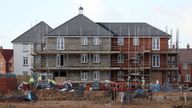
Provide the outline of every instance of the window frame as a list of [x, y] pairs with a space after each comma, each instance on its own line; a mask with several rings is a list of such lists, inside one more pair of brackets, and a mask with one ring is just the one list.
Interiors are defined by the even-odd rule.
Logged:
[[64, 50], [65, 48], [65, 41], [64, 37], [57, 37], [57, 50]]
[[93, 40], [93, 45], [100, 45], [100, 37], [94, 37]]
[[83, 81], [87, 81], [89, 76], [88, 77], [88, 72], [81, 72], [81, 80]]
[[187, 63], [183, 63], [182, 65], [182, 69], [188, 69], [188, 64]]
[[88, 45], [88, 37], [84, 36], [82, 37], [81, 38], [81, 45], [85, 46]]
[[100, 54], [93, 54], [93, 63], [100, 63]]
[[29, 57], [23, 57], [23, 66], [29, 66]]
[[125, 61], [125, 59], [124, 54], [118, 54], [117, 61], [119, 63], [124, 63]]
[[[57, 54], [56, 59], [56, 63], [57, 67], [63, 67], [65, 63], [64, 60], [65, 62], [65, 58], [64, 54]], [[61, 58], [63, 55], [63, 60]], [[61, 59], [62, 60], [62, 64], [61, 61]]]
[[28, 52], [29, 50], [29, 44], [27, 43], [23, 43], [23, 52]]
[[93, 80], [96, 81], [96, 80], [99, 81], [100, 77], [100, 72], [98, 71], [94, 71], [93, 74]]
[[124, 37], [120, 36], [118, 37], [117, 38], [117, 45], [121, 46], [124, 45]]
[[138, 46], [139, 44], [139, 37], [138, 36], [134, 36], [133, 39], [133, 44], [134, 46]]
[[152, 67], [160, 67], [160, 55], [152, 55]]
[[88, 63], [89, 59], [89, 58], [88, 54], [81, 54], [81, 58], [80, 59], [81, 63]]
[[191, 82], [191, 75], [187, 74], [185, 76], [185, 82]]
[[152, 50], [160, 50], [160, 38], [158, 37], [153, 37], [152, 40]]
[[118, 71], [117, 76], [117, 80], [120, 81], [124, 81], [124, 71]]

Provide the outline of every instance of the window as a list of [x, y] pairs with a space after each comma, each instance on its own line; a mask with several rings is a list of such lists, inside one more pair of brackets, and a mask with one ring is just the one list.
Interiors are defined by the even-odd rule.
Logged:
[[158, 55], [152, 55], [152, 67], [160, 67], [160, 56]]
[[64, 55], [59, 55], [58, 53], [57, 58], [57, 66], [64, 66]]
[[160, 50], [160, 38], [152, 38], [152, 49], [155, 50]]
[[185, 75], [185, 82], [190, 82], [191, 80], [191, 75]]
[[23, 57], [23, 64], [24, 66], [28, 66], [28, 57]]
[[139, 45], [139, 37], [134, 37], [133, 40], [133, 45]]
[[84, 80], [88, 80], [88, 72], [81, 72], [81, 80], [86, 81]]
[[124, 55], [123, 54], [119, 54], [118, 57], [118, 63], [124, 63]]
[[95, 63], [99, 63], [100, 61], [100, 55], [98, 54], [94, 54], [93, 57], [93, 62]]
[[118, 45], [124, 45], [124, 37], [118, 37]]
[[88, 63], [88, 54], [82, 54], [81, 57], [81, 63]]
[[124, 81], [124, 71], [119, 71], [118, 74], [118, 81]]
[[100, 45], [100, 38], [98, 37], [94, 37], [94, 40], [93, 41], [94, 45]]
[[84, 45], [88, 45], [88, 37], [82, 37], [81, 40], [81, 44]]
[[57, 50], [64, 50], [64, 37], [58, 37], [57, 40]]
[[99, 71], [94, 71], [93, 74], [93, 79], [98, 81], [100, 76], [100, 75]]
[[23, 52], [28, 52], [28, 45], [29, 44], [25, 43], [23, 45]]
[[188, 69], [188, 65], [189, 64], [185, 63], [183, 64], [182, 65], [183, 70], [184, 69]]
[[23, 71], [23, 75], [26, 76], [28, 75], [28, 72], [27, 71]]

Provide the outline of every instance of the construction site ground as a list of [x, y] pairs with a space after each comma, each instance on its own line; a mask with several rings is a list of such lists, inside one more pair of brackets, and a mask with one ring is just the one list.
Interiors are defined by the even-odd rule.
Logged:
[[12, 97], [10, 98], [4, 99], [0, 99], [0, 108], [192, 108], [192, 93], [190, 92], [187, 93], [187, 102], [184, 101], [184, 93], [174, 92], [173, 93], [169, 92], [164, 92], [154, 93], [153, 98], [152, 100], [148, 100], [145, 98], [135, 98], [130, 102], [125, 103], [121, 104], [118, 98], [118, 95], [115, 101], [111, 101], [111, 98], [106, 95], [108, 94], [104, 91], [85, 91], [83, 97], [77, 97], [74, 92], [60, 92], [56, 90], [49, 90], [43, 89], [45, 90], [39, 90], [35, 91], [38, 97], [38, 101], [25, 101], [20, 98], [23, 94], [21, 91], [14, 91], [7, 94], [1, 94], [1, 97]]

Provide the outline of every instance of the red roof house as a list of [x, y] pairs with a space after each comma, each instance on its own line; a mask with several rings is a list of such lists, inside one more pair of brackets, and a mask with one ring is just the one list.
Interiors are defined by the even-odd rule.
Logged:
[[1, 46], [0, 49], [0, 73], [13, 73], [13, 50], [11, 49], [3, 49]]

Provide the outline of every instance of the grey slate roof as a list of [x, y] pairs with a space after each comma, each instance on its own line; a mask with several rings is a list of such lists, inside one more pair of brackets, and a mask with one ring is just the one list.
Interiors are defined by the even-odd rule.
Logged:
[[64, 36], [81, 36], [79, 35], [88, 36], [98, 36], [96, 35], [103, 36], [109, 36], [114, 35], [106, 29], [100, 26], [85, 16], [81, 14], [80, 14], [76, 16], [70, 20], [59, 26], [53, 30], [48, 33], [49, 36], [59, 36], [57, 35]]
[[12, 43], [21, 42], [42, 42], [42, 37], [47, 33], [53, 29], [49, 26], [49, 25], [42, 21], [41, 22], [34, 26], [30, 29], [25, 32], [12, 41]]
[[100, 23], [98, 22], [99, 25], [107, 29], [113, 33], [117, 36], [129, 36], [127, 35], [132, 36], [138, 35], [141, 36], [170, 36], [170, 35], [150, 25], [146, 23]]
[[179, 62], [182, 63], [192, 63], [192, 49], [179, 49], [179, 53], [178, 54], [179, 58]]

